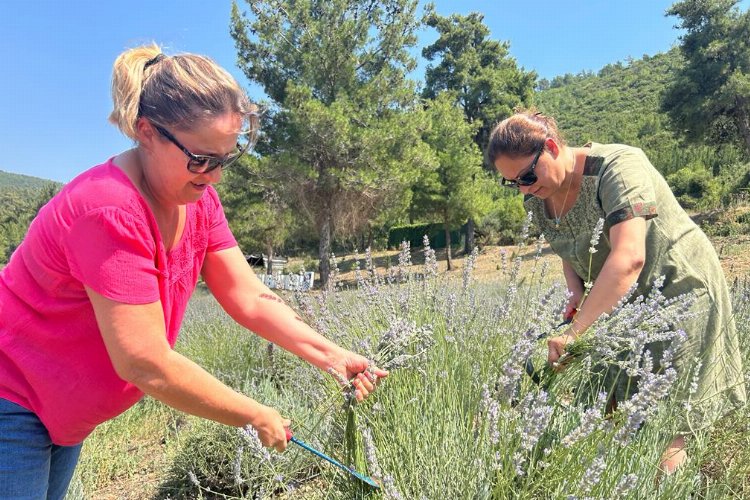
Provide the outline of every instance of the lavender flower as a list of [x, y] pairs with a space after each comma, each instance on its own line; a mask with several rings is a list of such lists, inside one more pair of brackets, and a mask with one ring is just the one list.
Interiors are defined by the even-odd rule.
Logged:
[[269, 452], [263, 445], [256, 430], [249, 424], [238, 430], [241, 438], [253, 454], [268, 462], [272, 462], [272, 458]]
[[522, 225], [520, 239], [518, 246], [521, 247], [525, 246], [525, 243], [528, 238], [531, 225], [533, 218], [533, 212], [527, 212], [527, 216]]
[[192, 471], [188, 471], [188, 477], [191, 483], [195, 486], [199, 488], [201, 487], [200, 483], [195, 473], [191, 470]]
[[561, 442], [564, 447], [568, 448], [572, 446], [576, 443], [586, 438], [601, 428], [603, 421], [602, 412], [602, 408], [606, 403], [607, 395], [603, 392], [598, 394], [597, 401], [595, 406], [584, 411], [580, 421], [579, 425], [564, 437]]
[[606, 469], [606, 462], [604, 458], [604, 451], [602, 448], [596, 457], [592, 461], [588, 469], [584, 473], [579, 484], [579, 488], [586, 494], [589, 494], [593, 488], [600, 481], [602, 472]]
[[402, 500], [403, 498], [396, 487], [394, 478], [390, 475], [386, 475], [383, 479], [382, 486], [383, 486], [384, 498], [388, 500]]
[[534, 395], [530, 393], [526, 395], [520, 404], [522, 411], [522, 417], [523, 427], [521, 435], [521, 448], [528, 452], [532, 451], [545, 431], [549, 422], [553, 412], [553, 408], [547, 404], [548, 397], [546, 392], [542, 390], [538, 394]]
[[533, 326], [522, 335], [511, 348], [509, 357], [502, 366], [500, 370], [500, 375], [496, 385], [499, 401], [503, 403], [509, 403], [513, 398], [517, 389], [519, 377], [523, 374], [519, 360], [525, 360], [532, 354], [538, 332]]
[[431, 278], [437, 276], [438, 270], [438, 265], [435, 250], [431, 248], [428, 236], [424, 234], [423, 240], [424, 254], [425, 258], [424, 262], [425, 276]]
[[635, 474], [627, 474], [622, 476], [622, 477], [613, 491], [612, 490], [611, 498], [615, 499], [622, 498], [628, 495], [637, 485], [639, 477]]
[[527, 460], [525, 455], [520, 452], [515, 452], [512, 458], [514, 470], [519, 477], [525, 475], [525, 471], [524, 466]]
[[237, 448], [235, 458], [233, 462], [233, 477], [235, 486], [240, 486], [243, 482], [241, 471], [242, 459], [244, 451], [244, 447], [241, 442]]
[[643, 373], [639, 390], [633, 397], [620, 405], [621, 410], [625, 416], [625, 421], [614, 437], [615, 442], [623, 446], [627, 445], [645, 420], [656, 411], [659, 401], [667, 396], [677, 378], [677, 373], [672, 367], [659, 374], [649, 373]]
[[465, 292], [468, 288], [471, 281], [471, 276], [476, 263], [479, 252], [478, 248], [474, 247], [470, 256], [466, 259], [465, 264], [463, 271], [463, 289]]
[[536, 249], [534, 257], [534, 260], [538, 260], [540, 259], [542, 254], [545, 241], [545, 237], [544, 234], [540, 234], [536, 241]]
[[408, 281], [409, 275], [409, 269], [412, 265], [411, 261], [410, 244], [408, 241], [402, 241], [400, 248], [400, 252], [398, 258], [398, 278], [401, 283]]
[[604, 227], [604, 218], [599, 218], [597, 222], [591, 237], [590, 244], [589, 253], [592, 254], [597, 252], [596, 247], [597, 246]]
[[329, 261], [330, 269], [329, 276], [327, 284], [327, 291], [330, 292], [338, 291], [340, 287], [339, 277], [340, 273], [338, 266], [338, 261], [334, 253], [331, 254]]
[[376, 359], [379, 365], [386, 369], [393, 369], [405, 367], [416, 367], [425, 359], [429, 350], [434, 343], [432, 328], [426, 325], [417, 327], [415, 322], [399, 318], [391, 320], [388, 330], [382, 336], [378, 346]]
[[365, 451], [365, 456], [370, 474], [374, 478], [378, 480], [382, 479], [382, 472], [377, 459], [377, 452], [371, 432], [369, 428], [364, 428], [362, 431], [362, 435]]
[[701, 359], [697, 359], [693, 369], [693, 375], [690, 386], [689, 390], [689, 394], [692, 396], [696, 394], [698, 390], [698, 382], [700, 373], [702, 368], [703, 360]]

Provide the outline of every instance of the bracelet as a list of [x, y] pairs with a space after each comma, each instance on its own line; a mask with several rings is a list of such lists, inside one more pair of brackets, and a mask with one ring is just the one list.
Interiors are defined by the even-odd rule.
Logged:
[[[570, 329], [575, 333], [576, 337], [580, 335], [583, 331], [585, 331], [588, 327], [583, 324], [583, 323], [579, 321], [574, 317], [571, 322]], [[572, 325], [576, 325], [577, 323], [581, 329], [580, 330], [576, 330]]]

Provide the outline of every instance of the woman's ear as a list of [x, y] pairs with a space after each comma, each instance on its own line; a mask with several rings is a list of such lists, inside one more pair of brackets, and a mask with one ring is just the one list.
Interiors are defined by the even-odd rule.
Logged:
[[136, 132], [137, 140], [139, 144], [151, 144], [155, 140], [158, 133], [151, 122], [145, 118], [141, 117], [137, 119], [135, 130]]
[[545, 147], [550, 153], [556, 159], [560, 152], [560, 148], [556, 141], [552, 138], [547, 138], [545, 141]]

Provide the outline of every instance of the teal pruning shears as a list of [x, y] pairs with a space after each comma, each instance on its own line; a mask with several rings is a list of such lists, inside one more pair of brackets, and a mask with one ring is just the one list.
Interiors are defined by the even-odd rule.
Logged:
[[286, 428], [286, 437], [288, 442], [291, 442], [297, 445], [332, 464], [337, 467], [347, 472], [360, 480], [377, 489], [380, 488], [379, 484], [370, 477], [363, 475], [321, 452], [304, 442], [293, 436], [290, 429]]

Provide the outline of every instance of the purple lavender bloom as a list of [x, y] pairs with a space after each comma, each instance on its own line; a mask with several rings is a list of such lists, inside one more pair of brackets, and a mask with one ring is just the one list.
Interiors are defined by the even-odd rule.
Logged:
[[596, 405], [592, 408], [585, 410], [581, 418], [579, 425], [564, 437], [561, 442], [564, 447], [568, 448], [572, 446], [576, 443], [586, 438], [601, 428], [603, 423], [602, 409], [606, 402], [607, 394], [603, 392], [598, 394]]
[[390, 475], [386, 475], [383, 479], [382, 485], [383, 487], [384, 497], [388, 500], [403, 500], [403, 498], [396, 487], [394, 478]]
[[586, 494], [589, 494], [593, 488], [600, 481], [602, 472], [606, 469], [606, 462], [604, 458], [604, 450], [600, 450], [597, 456], [593, 460], [588, 469], [584, 473], [579, 484], [579, 488]]
[[520, 404], [522, 411], [521, 419], [523, 423], [523, 427], [521, 435], [521, 448], [528, 452], [532, 451], [545, 431], [553, 413], [553, 408], [547, 404], [548, 397], [546, 392], [542, 390], [538, 394], [534, 395], [530, 393], [526, 395]]
[[382, 472], [377, 459], [377, 450], [375, 446], [371, 431], [368, 427], [362, 430], [362, 435], [365, 452], [365, 456], [368, 466], [368, 470], [373, 478], [380, 480], [382, 477]]
[[626, 497], [637, 485], [639, 477], [635, 474], [625, 474], [620, 480], [615, 488], [612, 492], [611, 498], [615, 498], [614, 499]]

